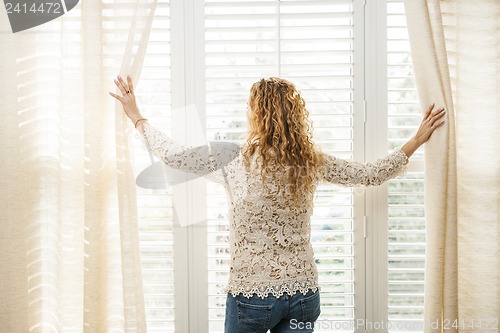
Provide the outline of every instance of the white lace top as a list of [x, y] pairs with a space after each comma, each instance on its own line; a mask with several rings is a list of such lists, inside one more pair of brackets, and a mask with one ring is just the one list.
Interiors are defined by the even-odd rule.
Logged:
[[[292, 296], [297, 292], [306, 293], [309, 289], [318, 290], [318, 276], [314, 261], [314, 256], [310, 240], [310, 218], [313, 212], [313, 193], [307, 194], [297, 203], [293, 203], [293, 198], [277, 188], [270, 177], [264, 188], [261, 177], [254, 158], [249, 169], [245, 168], [242, 154], [244, 146], [230, 143], [226, 146], [214, 146], [214, 144], [193, 148], [181, 146], [145, 121], [143, 135], [146, 147], [169, 166], [186, 171], [203, 175], [209, 179], [223, 184], [228, 194], [229, 208], [230, 234], [229, 238], [231, 258], [229, 281], [226, 291], [234, 296], [240, 294], [250, 298], [254, 293], [263, 298], [270, 294], [279, 297], [285, 292]], [[407, 157], [401, 150], [397, 150], [373, 164], [352, 162], [324, 154], [325, 166], [318, 171], [317, 181], [324, 181], [347, 186], [362, 186], [379, 185], [387, 180], [404, 173]]]

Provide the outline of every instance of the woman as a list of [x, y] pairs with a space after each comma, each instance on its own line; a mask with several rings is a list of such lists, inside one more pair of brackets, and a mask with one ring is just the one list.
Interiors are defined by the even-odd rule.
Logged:
[[125, 81], [119, 77], [115, 82], [124, 96], [109, 93], [121, 102], [127, 115], [135, 126], [143, 134], [145, 145], [170, 166], [201, 174], [213, 173], [208, 176], [225, 185], [230, 201], [230, 238], [231, 266], [227, 292], [225, 332], [312, 332], [314, 323], [320, 314], [318, 274], [315, 266], [310, 238], [310, 220], [313, 210], [313, 196], [318, 182], [323, 181], [349, 186], [363, 186], [378, 185], [402, 173], [409, 157], [414, 153], [417, 148], [427, 141], [435, 129], [442, 125], [445, 112], [443, 107], [433, 112], [434, 104], [429, 107], [415, 136], [393, 153], [373, 164], [364, 164], [347, 161], [322, 153], [312, 140], [312, 132], [304, 100], [291, 82], [278, 78], [261, 79], [253, 85], [250, 92], [248, 117], [249, 129], [246, 143], [238, 147], [239, 153], [230, 163], [220, 168], [217, 163], [223, 152], [203, 154], [195, 148], [186, 149], [177, 145], [169, 138], [149, 124], [142, 116], [136, 104], [133, 85], [130, 77]]

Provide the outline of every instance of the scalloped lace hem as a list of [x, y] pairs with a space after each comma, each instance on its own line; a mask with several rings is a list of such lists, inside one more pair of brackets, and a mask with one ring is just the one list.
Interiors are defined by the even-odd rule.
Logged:
[[234, 297], [240, 294], [247, 298], [251, 298], [254, 294], [261, 298], [264, 298], [271, 295], [277, 298], [281, 297], [285, 292], [289, 295], [294, 295], [298, 292], [305, 294], [310, 290], [314, 292], [321, 289], [315, 279], [310, 278], [305, 280], [282, 281], [278, 283], [254, 282], [230, 282], [224, 291], [231, 294]]

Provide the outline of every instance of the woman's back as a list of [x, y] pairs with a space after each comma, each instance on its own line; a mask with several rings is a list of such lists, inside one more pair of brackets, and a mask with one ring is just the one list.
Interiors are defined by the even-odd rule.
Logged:
[[226, 190], [230, 199], [229, 205], [231, 268], [227, 291], [235, 296], [241, 294], [250, 298], [254, 293], [263, 298], [270, 294], [278, 298], [285, 293], [292, 295], [299, 291], [305, 294], [309, 289], [318, 290], [317, 273], [315, 268], [312, 248], [310, 242], [310, 220], [313, 210], [313, 196], [315, 185], [309, 190], [298, 189], [298, 193], [293, 193], [288, 186], [282, 186], [288, 177], [285, 169], [276, 170], [273, 175], [264, 174], [265, 182], [262, 178], [261, 165], [254, 157], [250, 165], [246, 165], [242, 154], [227, 166], [227, 175]]

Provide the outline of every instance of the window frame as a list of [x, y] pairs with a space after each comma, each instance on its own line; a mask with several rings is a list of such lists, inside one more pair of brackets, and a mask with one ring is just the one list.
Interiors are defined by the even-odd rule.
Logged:
[[[387, 0], [353, 0], [354, 10], [354, 64], [354, 77], [353, 152], [355, 161], [373, 161], [387, 154], [388, 127], [387, 120]], [[354, 228], [355, 274], [355, 319], [362, 319], [372, 323], [387, 323], [388, 315], [388, 188], [386, 184], [378, 187], [366, 189], [362, 195], [354, 194]], [[200, 117], [204, 132], [205, 104], [204, 0], [185, 0], [181, 1], [170, 1], [171, 74], [172, 86], [172, 114], [181, 112], [187, 106], [194, 105]], [[208, 314], [207, 243], [206, 235], [207, 225], [203, 222], [184, 227], [174, 220], [174, 276], [175, 332], [208, 332]], [[187, 213], [200, 210], [200, 203], [206, 202], [206, 189], [203, 183], [190, 183], [176, 186], [172, 195], [185, 198], [184, 207]], [[176, 114], [176, 126], [172, 128], [172, 135], [178, 142], [192, 144], [189, 134], [190, 122], [186, 114]], [[423, 165], [421, 160], [409, 165], [409, 171], [423, 171]], [[367, 326], [356, 331], [375, 331]]]

